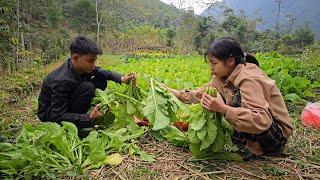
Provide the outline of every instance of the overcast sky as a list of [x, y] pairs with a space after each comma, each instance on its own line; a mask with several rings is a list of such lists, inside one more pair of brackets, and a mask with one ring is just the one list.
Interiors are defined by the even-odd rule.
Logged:
[[216, 1], [217, 0], [160, 0], [163, 2], [167, 4], [172, 4], [178, 8], [179, 8], [179, 3], [183, 2], [182, 7], [184, 9], [193, 9], [196, 14], [200, 14], [207, 6], [206, 3], [208, 3]]

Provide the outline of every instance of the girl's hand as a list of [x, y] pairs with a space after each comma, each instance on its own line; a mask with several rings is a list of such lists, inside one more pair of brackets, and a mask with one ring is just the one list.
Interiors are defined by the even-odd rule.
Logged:
[[227, 106], [224, 102], [220, 94], [218, 93], [217, 92], [217, 97], [213, 97], [204, 92], [201, 99], [201, 103], [204, 108], [210, 111], [215, 112], [221, 112], [224, 116], [227, 110]]

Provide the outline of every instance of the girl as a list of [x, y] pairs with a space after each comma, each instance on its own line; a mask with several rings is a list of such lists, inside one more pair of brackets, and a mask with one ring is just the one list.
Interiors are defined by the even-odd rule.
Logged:
[[[283, 98], [279, 90], [276, 86], [275, 81], [271, 79], [259, 68], [259, 64], [256, 58], [252, 55], [243, 53], [243, 52], [238, 42], [231, 38], [226, 37], [211, 43], [206, 53], [206, 58], [208, 59], [212, 73], [212, 80], [202, 88], [192, 91], [180, 91], [168, 88], [173, 93], [181, 100], [187, 103], [201, 103], [203, 107], [211, 111], [222, 113], [226, 119], [234, 129], [233, 141], [239, 148], [241, 152], [246, 151], [256, 156], [263, 155], [275, 155], [281, 152], [288, 138], [292, 133], [293, 129], [289, 115]], [[212, 97], [203, 91], [208, 86], [212, 86], [216, 88], [218, 93], [216, 98]]]

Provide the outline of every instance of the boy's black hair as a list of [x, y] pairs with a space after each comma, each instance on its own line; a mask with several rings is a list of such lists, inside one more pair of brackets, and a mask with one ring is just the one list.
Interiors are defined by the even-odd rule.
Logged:
[[82, 36], [77, 36], [74, 41], [71, 43], [70, 48], [71, 56], [74, 54], [90, 54], [101, 55], [102, 53], [102, 51], [100, 47], [92, 40], [86, 37]]

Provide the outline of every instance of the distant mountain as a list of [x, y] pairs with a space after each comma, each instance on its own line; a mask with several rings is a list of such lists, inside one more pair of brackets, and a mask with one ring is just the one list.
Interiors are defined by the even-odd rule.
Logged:
[[[281, 4], [281, 8], [280, 21], [283, 29], [288, 19], [288, 15], [296, 18], [295, 26], [299, 25], [303, 25], [307, 22], [309, 23], [317, 38], [320, 39], [320, 0], [282, 0]], [[263, 22], [259, 28], [260, 29], [269, 29], [273, 28], [276, 22], [277, 17], [278, 5], [274, 0], [222, 0], [222, 3], [225, 4], [233, 9], [237, 12], [244, 11], [246, 15], [250, 18], [254, 18], [258, 15], [262, 18]], [[212, 16], [218, 18], [221, 13], [217, 7], [209, 7], [201, 14], [204, 16]]]

